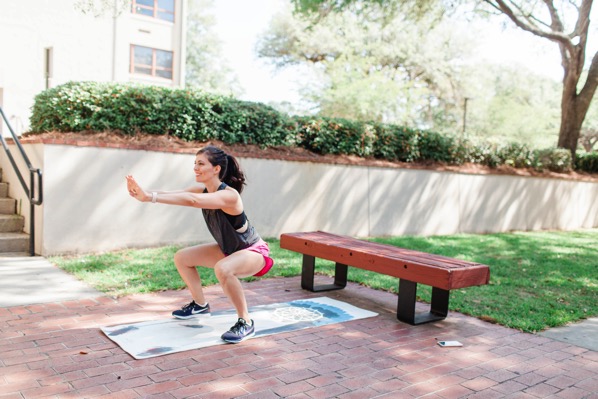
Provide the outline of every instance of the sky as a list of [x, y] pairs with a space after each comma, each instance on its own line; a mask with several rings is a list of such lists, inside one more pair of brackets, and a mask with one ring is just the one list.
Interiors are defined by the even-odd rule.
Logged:
[[223, 56], [229, 60], [245, 92], [241, 99], [268, 103], [270, 101], [280, 102], [284, 101], [297, 102], [299, 99], [294, 82], [298, 78], [290, 71], [286, 72], [276, 72], [274, 68], [268, 65], [257, 57], [254, 50], [259, 35], [265, 31], [271, 19], [284, 5], [288, 4], [288, 0], [215, 0], [213, 11], [216, 17], [217, 24], [215, 30], [223, 44]]
[[[235, 71], [245, 92], [241, 99], [267, 103], [271, 101], [279, 102], [286, 101], [293, 103], [299, 102], [296, 81], [299, 77], [293, 71], [277, 72], [255, 55], [255, 46], [259, 34], [265, 30], [275, 13], [289, 3], [289, 0], [215, 0], [213, 12], [216, 17], [217, 24], [215, 30], [223, 43], [223, 56], [229, 60], [231, 66]], [[557, 45], [545, 39], [536, 37], [515, 27], [503, 31], [498, 25], [488, 23], [487, 29], [479, 49], [480, 58], [507, 65], [520, 65], [537, 71], [541, 74], [559, 81], [561, 80], [563, 72]], [[590, 38], [588, 54], [592, 54], [598, 50], [598, 38]], [[594, 7], [592, 15], [594, 21], [598, 18], [598, 7]]]

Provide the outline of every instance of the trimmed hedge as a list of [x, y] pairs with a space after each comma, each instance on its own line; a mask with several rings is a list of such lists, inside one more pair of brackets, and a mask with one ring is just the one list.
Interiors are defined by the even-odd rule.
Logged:
[[337, 154], [356, 155], [362, 157], [368, 157], [372, 155], [374, 134], [366, 125], [362, 123], [339, 118], [311, 117], [295, 117], [296, 129], [294, 133], [296, 136], [296, 144], [311, 151], [322, 154]]
[[167, 134], [176, 136], [188, 141], [204, 141], [216, 139], [229, 143], [259, 144], [263, 146], [284, 145], [293, 144], [285, 140], [291, 136], [287, 132], [293, 129], [293, 123], [289, 118], [266, 105], [241, 101], [231, 98], [209, 94], [195, 90], [174, 89], [163, 87], [91, 82], [70, 82], [45, 91], [36, 96], [31, 117], [31, 132], [59, 131], [66, 132], [93, 131], [117, 131], [131, 135], [140, 132], [151, 134]]
[[598, 151], [594, 151], [589, 153], [580, 153], [576, 154], [575, 165], [576, 170], [584, 171], [590, 173], [598, 173]]
[[[290, 117], [264, 104], [245, 101], [195, 90], [128, 84], [89, 82], [69, 82], [38, 94], [35, 99], [30, 122], [32, 134], [50, 131], [72, 132], [89, 131], [116, 131], [130, 135], [140, 133], [172, 135], [188, 141], [220, 140], [228, 144], [238, 143], [259, 145], [263, 148], [278, 146], [299, 146], [320, 154], [343, 154], [406, 162], [438, 162], [448, 164], [478, 163], [491, 167], [506, 165], [518, 168], [530, 168], [563, 172], [573, 169], [570, 152], [562, 149], [531, 149], [524, 145], [511, 143], [498, 146], [485, 142], [474, 142], [431, 131], [424, 131], [391, 124], [359, 122], [345, 119], [308, 116]], [[598, 154], [594, 153], [576, 155], [574, 169], [593, 173], [598, 172]]]
[[373, 125], [374, 132], [374, 149], [373, 154], [375, 158], [390, 160], [390, 161], [415, 162], [420, 156], [417, 145], [418, 143], [418, 132], [412, 129], [400, 126], [387, 124], [382, 124], [378, 123]]

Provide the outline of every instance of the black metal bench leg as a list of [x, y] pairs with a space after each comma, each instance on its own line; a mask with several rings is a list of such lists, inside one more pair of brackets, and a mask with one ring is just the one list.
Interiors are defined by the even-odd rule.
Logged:
[[347, 281], [348, 266], [340, 263], [336, 263], [335, 268], [334, 284], [329, 284], [316, 286], [314, 285], [315, 267], [315, 257], [307, 255], [303, 255], [302, 274], [301, 284], [302, 288], [314, 292], [336, 290], [345, 288]]
[[449, 300], [449, 291], [434, 287], [432, 287], [431, 308], [430, 313], [435, 315], [441, 319], [445, 319], [448, 314]]
[[408, 280], [400, 279], [399, 284], [399, 290], [397, 310], [397, 316], [398, 320], [414, 325], [426, 323], [445, 319], [448, 313], [449, 297], [449, 291], [433, 287], [432, 288], [431, 310], [427, 313], [416, 314], [415, 310], [416, 304], [417, 283]]

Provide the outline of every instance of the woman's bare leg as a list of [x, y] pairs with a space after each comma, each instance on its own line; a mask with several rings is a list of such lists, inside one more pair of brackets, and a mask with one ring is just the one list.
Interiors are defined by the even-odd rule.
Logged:
[[216, 263], [222, 259], [224, 259], [224, 255], [216, 243], [212, 244], [206, 244], [194, 246], [182, 249], [176, 252], [174, 256], [174, 262], [181, 277], [188, 288], [195, 302], [199, 304], [203, 304], [207, 302], [204, 296], [200, 277], [196, 267], [203, 266], [213, 268]]
[[225, 294], [229, 299], [235, 308], [239, 317], [249, 322], [250, 318], [246, 301], [242, 286], [238, 278], [248, 277], [257, 273], [264, 267], [265, 263], [264, 257], [260, 254], [250, 251], [239, 251], [217, 262], [214, 267], [215, 273], [220, 283]]

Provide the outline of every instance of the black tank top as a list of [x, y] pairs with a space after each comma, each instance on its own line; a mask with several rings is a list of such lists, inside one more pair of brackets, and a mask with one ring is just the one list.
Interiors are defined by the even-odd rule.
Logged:
[[[233, 253], [246, 248], [258, 242], [261, 238], [249, 221], [244, 212], [239, 215], [231, 215], [227, 214], [220, 209], [201, 209], [209, 231], [225, 255], [229, 255]], [[227, 185], [223, 183], [218, 187], [218, 191], [225, 189]], [[204, 189], [204, 193], [207, 193], [207, 189]]]

